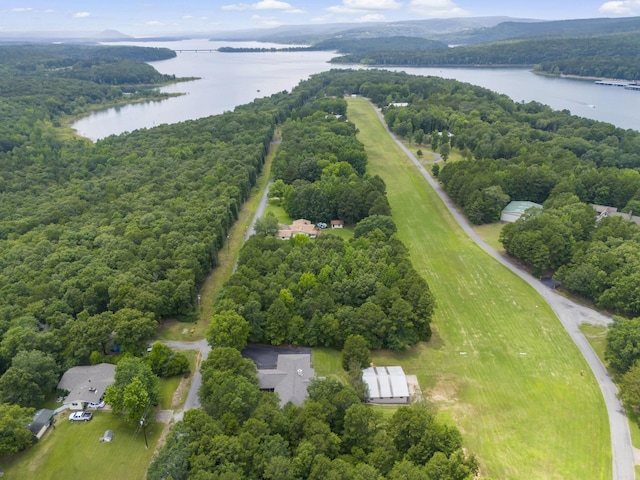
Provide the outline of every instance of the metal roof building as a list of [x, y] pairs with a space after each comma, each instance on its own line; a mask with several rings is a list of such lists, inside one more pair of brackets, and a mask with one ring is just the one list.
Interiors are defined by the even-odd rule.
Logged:
[[500, 221], [510, 223], [517, 221], [529, 208], [536, 208], [542, 210], [543, 206], [539, 204], [533, 202], [527, 201], [511, 201], [502, 211]]
[[370, 367], [363, 370], [363, 381], [367, 384], [369, 391], [369, 402], [381, 404], [408, 404], [410, 401], [410, 395], [405, 374], [401, 366], [388, 366], [386, 367]]

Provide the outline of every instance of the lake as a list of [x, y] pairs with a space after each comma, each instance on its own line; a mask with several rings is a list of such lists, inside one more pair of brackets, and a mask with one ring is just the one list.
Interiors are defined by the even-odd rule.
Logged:
[[[79, 134], [93, 140], [137, 129], [199, 118], [232, 110], [237, 106], [285, 90], [289, 91], [301, 81], [313, 74], [337, 67], [327, 63], [336, 53], [327, 52], [225, 53], [215, 52], [180, 52], [176, 58], [150, 63], [161, 73], [174, 74], [178, 77], [200, 77], [200, 80], [179, 83], [160, 88], [162, 92], [186, 94], [165, 100], [128, 105], [95, 112], [77, 121], [73, 126]], [[404, 68], [389, 68], [417, 75], [431, 75], [454, 79], [485, 87], [507, 95], [516, 101], [538, 101], [560, 110], [566, 109], [577, 115], [611, 123], [622, 128], [640, 130], [640, 91], [632, 91], [617, 87], [600, 86], [591, 81], [540, 76], [521, 68]], [[165, 47], [175, 50], [214, 49], [228, 45], [248, 47], [283, 47], [279, 45], [253, 42], [211, 42], [202, 39], [171, 42], [127, 42], [118, 44]]]

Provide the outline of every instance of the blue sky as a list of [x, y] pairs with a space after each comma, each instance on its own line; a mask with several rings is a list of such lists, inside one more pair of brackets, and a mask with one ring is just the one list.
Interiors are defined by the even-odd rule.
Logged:
[[115, 29], [127, 34], [138, 36], [185, 32], [206, 32], [247, 28], [261, 28], [292, 24], [379, 21], [500, 15], [524, 18], [555, 19], [632, 16], [640, 15], [640, 0], [494, 0], [490, 1], [464, 0], [259, 0], [124, 0], [97, 1], [93, 0], [0, 0], [0, 32], [31, 31], [97, 31]]

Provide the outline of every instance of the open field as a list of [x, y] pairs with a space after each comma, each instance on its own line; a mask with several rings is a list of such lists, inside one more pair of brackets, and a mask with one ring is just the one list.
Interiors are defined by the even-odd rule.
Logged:
[[[45, 480], [103, 480], [122, 479], [141, 480], [145, 478], [146, 471], [163, 425], [155, 424], [147, 428], [147, 436], [150, 448], [146, 450], [143, 433], [109, 412], [98, 412], [90, 422], [71, 422], [67, 420], [68, 412], [59, 415], [54, 429], [50, 429], [39, 443], [10, 459], [0, 457], [0, 462], [5, 473], [2, 480], [12, 480], [32, 479]], [[114, 430], [114, 440], [110, 443], [102, 443], [98, 440], [108, 428]]]
[[371, 174], [380, 174], [385, 181], [399, 236], [409, 249], [415, 267], [429, 283], [438, 305], [433, 321], [440, 341], [419, 345], [406, 353], [377, 352], [373, 360], [380, 364], [401, 364], [409, 374], [416, 374], [429, 399], [462, 429], [465, 446], [478, 455], [483, 475], [495, 478], [611, 479], [611, 449], [607, 415], [598, 386], [583, 358], [545, 302], [523, 281], [488, 256], [465, 235], [434, 192], [381, 126], [371, 106], [363, 99], [349, 99], [349, 119], [358, 126], [369, 157]]
[[265, 212], [265, 216], [267, 213], [271, 213], [275, 216], [279, 223], [288, 225], [292, 223], [292, 220], [281, 205], [277, 201], [269, 200], [266, 207]]
[[348, 374], [343, 370], [341, 362], [342, 356], [340, 351], [325, 347], [315, 347], [312, 352], [313, 367], [315, 372], [316, 377], [324, 377], [336, 379], [348, 383]]
[[500, 233], [505, 224], [498, 222], [496, 223], [487, 224], [479, 225], [474, 225], [473, 230], [491, 247], [498, 252], [504, 253], [505, 251], [502, 245], [499, 240]]

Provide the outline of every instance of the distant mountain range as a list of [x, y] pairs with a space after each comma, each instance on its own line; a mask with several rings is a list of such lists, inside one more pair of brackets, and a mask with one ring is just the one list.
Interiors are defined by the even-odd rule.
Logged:
[[106, 30], [102, 32], [30, 32], [18, 33], [0, 32], [0, 42], [53, 41], [91, 42], [102, 41], [165, 41], [189, 38], [207, 38], [218, 41], [256, 41], [286, 44], [301, 44], [310, 45], [329, 40], [354, 40], [395, 37], [411, 37], [435, 40], [450, 45], [470, 45], [517, 38], [533, 38], [576, 37], [640, 31], [640, 17], [579, 19], [573, 20], [546, 21], [498, 16], [416, 20], [393, 22], [349, 23], [282, 26], [273, 28], [208, 33], [204, 32], [182, 33], [151, 38], [136, 38], [114, 30]]
[[539, 21], [528, 19], [519, 19], [510, 17], [496, 16], [494, 17], [477, 17], [389, 22], [351, 23], [307, 25], [282, 26], [268, 29], [254, 30], [242, 30], [231, 32], [221, 32], [210, 36], [210, 40], [225, 41], [260, 41], [264, 42], [310, 44], [333, 38], [350, 38], [354, 39], [403, 36], [425, 38], [439, 40], [439, 36], [491, 28], [508, 21], [526, 23]]
[[0, 32], [0, 42], [31, 42], [60, 41], [83, 42], [110, 41], [118, 41], [135, 40], [135, 37], [130, 36], [116, 30], [106, 30], [99, 32], [84, 31], [72, 32], [42, 31], [34, 32]]

